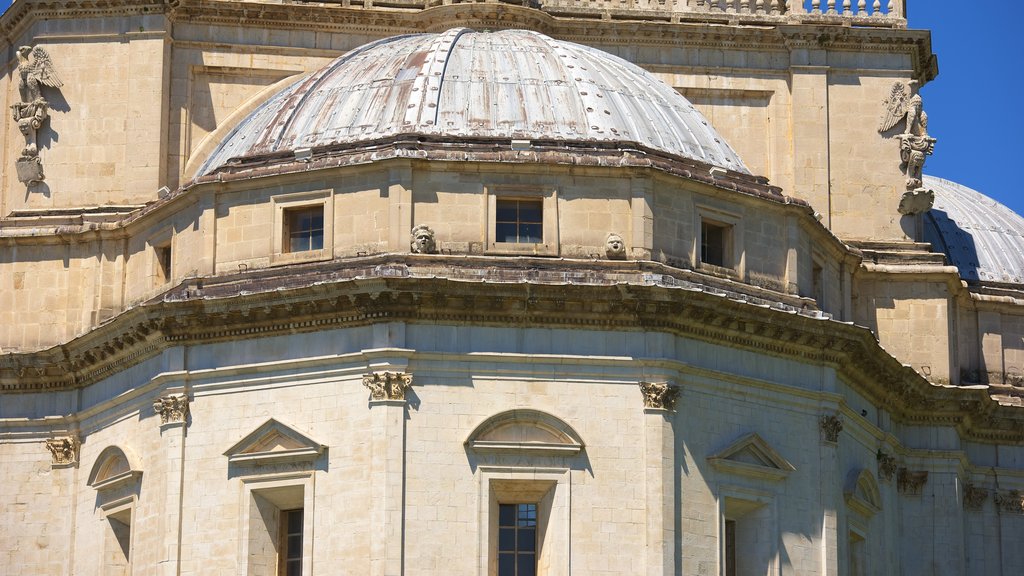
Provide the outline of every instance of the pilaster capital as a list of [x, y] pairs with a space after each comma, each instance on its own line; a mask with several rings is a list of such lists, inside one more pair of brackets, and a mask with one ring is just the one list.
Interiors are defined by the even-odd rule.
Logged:
[[189, 412], [189, 400], [187, 394], [173, 394], [160, 397], [153, 401], [153, 405], [154, 411], [161, 416], [161, 425], [172, 423], [182, 423], [186, 422]]
[[405, 401], [406, 392], [412, 385], [412, 374], [401, 372], [382, 371], [370, 373], [363, 376], [363, 385], [369, 389], [372, 401], [397, 400]]
[[74, 465], [78, 463], [79, 456], [80, 442], [76, 436], [70, 436], [58, 437], [45, 440], [46, 448], [50, 451], [52, 459], [51, 466], [65, 466]]
[[679, 389], [676, 385], [666, 382], [640, 382], [639, 385], [643, 398], [645, 408], [670, 411], [673, 410], [679, 394]]

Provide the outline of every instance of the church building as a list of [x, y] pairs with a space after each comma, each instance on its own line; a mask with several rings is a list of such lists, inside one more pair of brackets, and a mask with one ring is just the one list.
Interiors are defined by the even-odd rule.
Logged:
[[1015, 576], [1024, 568], [1024, 218], [981, 193], [926, 173], [936, 146], [920, 89], [939, 73], [929, 31], [909, 28], [904, 0], [16, 0], [0, 17], [4, 58], [0, 86], [6, 109], [0, 147], [0, 573], [44, 575], [423, 576]]

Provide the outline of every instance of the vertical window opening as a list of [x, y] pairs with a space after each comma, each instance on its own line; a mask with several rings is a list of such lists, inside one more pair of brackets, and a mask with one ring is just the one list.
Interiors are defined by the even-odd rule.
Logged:
[[496, 204], [495, 231], [495, 241], [505, 243], [541, 243], [543, 239], [543, 205], [541, 200], [508, 199], [497, 199]]
[[322, 249], [324, 240], [324, 212], [323, 205], [312, 207], [305, 207], [285, 210], [284, 224], [285, 228], [283, 236], [284, 240], [283, 252], [298, 252]]
[[517, 504], [499, 504], [498, 576], [535, 576], [537, 563], [536, 557], [537, 545], [537, 503], [519, 503]]
[[823, 276], [823, 268], [818, 262], [814, 262], [812, 268], [812, 296], [816, 302], [819, 308], [823, 308], [824, 297]]
[[171, 267], [172, 253], [170, 243], [162, 245], [154, 246], [155, 267], [154, 274], [154, 284], [158, 286], [166, 283], [171, 280]]
[[103, 575], [108, 576], [120, 576], [128, 574], [130, 570], [131, 522], [131, 510], [123, 510], [116, 513], [110, 514], [106, 517], [109, 530], [105, 539], [104, 550]]
[[725, 544], [724, 542], [725, 567], [724, 576], [736, 576], [736, 520], [725, 520]]
[[730, 226], [707, 220], [701, 220], [701, 263], [722, 267], [730, 267], [731, 263], [728, 258]]
[[279, 543], [279, 550], [280, 566], [279, 573], [283, 576], [301, 576], [302, 569], [303, 509], [298, 509], [281, 511], [281, 533]]

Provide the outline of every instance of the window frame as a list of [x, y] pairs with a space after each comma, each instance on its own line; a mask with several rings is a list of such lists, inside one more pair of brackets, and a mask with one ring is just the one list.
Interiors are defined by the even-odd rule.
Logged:
[[[745, 262], [745, 255], [743, 241], [742, 218], [740, 214], [723, 209], [702, 204], [696, 204], [694, 212], [694, 236], [692, 260], [695, 264], [696, 268], [703, 271], [740, 279], [744, 278]], [[705, 222], [723, 229], [723, 261], [721, 265], [703, 261], [702, 257], [703, 239]]]
[[[269, 250], [271, 266], [282, 265], [300, 262], [320, 261], [334, 259], [334, 195], [331, 189], [277, 195], [270, 197], [273, 213], [273, 231], [271, 235], [271, 245]], [[323, 246], [319, 249], [296, 251], [289, 251], [289, 224], [288, 220], [289, 214], [301, 210], [312, 210], [318, 207], [323, 211]]]
[[[158, 288], [166, 285], [172, 281], [174, 272], [173, 266], [174, 260], [173, 240], [174, 236], [171, 228], [167, 227], [150, 236], [146, 242], [150, 256], [150, 275], [153, 287]], [[167, 252], [166, 266], [161, 257], [162, 251]]]
[[[558, 234], [558, 190], [552, 187], [524, 186], [490, 186], [484, 185], [484, 192], [486, 207], [486, 221], [485, 244], [487, 253], [496, 254], [554, 256], [559, 256], [560, 246]], [[527, 201], [540, 201], [541, 217], [541, 242], [534, 243], [526, 242], [507, 242], [497, 241], [497, 214], [498, 202], [506, 200]]]
[[[726, 531], [727, 521], [734, 521], [733, 545], [737, 553], [742, 546], [743, 534], [749, 532], [768, 535], [766, 549], [760, 550], [762, 558], [752, 560], [764, 564], [756, 567], [756, 573], [774, 574], [778, 572], [780, 564], [780, 538], [778, 514], [773, 495], [767, 492], [736, 486], [720, 486], [718, 490], [719, 546], [719, 573], [723, 576], [735, 576], [727, 573], [727, 536]], [[735, 556], [736, 563], [733, 567], [737, 573], [741, 573], [742, 564], [750, 562], [753, 553], [748, 550], [743, 557], [738, 552]]]
[[[132, 563], [135, 538], [134, 528], [136, 497], [132, 495], [108, 502], [98, 506], [104, 526], [104, 532], [101, 549], [100, 572], [105, 573], [111, 568], [117, 568], [107, 564], [107, 555], [108, 547], [112, 544], [119, 546], [124, 553], [125, 565], [124, 569], [126, 574], [130, 574], [132, 570]], [[115, 530], [115, 522], [125, 527], [127, 539], [127, 545], [121, 543], [120, 539]]]
[[[250, 555], [250, 546], [255, 536], [253, 530], [267, 530], [259, 536], [264, 536], [275, 542], [276, 557], [275, 564], [279, 568], [283, 566], [281, 550], [282, 546], [281, 538], [283, 533], [281, 518], [283, 512], [299, 509], [303, 510], [302, 533], [301, 576], [310, 576], [312, 572], [314, 501], [314, 485], [312, 472], [247, 477], [241, 478], [240, 529], [238, 575], [243, 576], [249, 575]], [[261, 504], [257, 498], [277, 509], [276, 526], [266, 526], [262, 519], [253, 516], [253, 510]]]
[[481, 553], [478, 575], [497, 576], [499, 504], [537, 503], [536, 548], [535, 552], [536, 572], [538, 576], [569, 576], [570, 507], [571, 495], [570, 472], [569, 468], [555, 468], [496, 466], [479, 466], [477, 470], [479, 481], [479, 547]]

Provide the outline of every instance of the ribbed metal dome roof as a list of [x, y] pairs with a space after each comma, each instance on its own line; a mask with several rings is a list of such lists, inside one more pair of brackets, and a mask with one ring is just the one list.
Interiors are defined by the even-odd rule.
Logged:
[[924, 175], [924, 186], [935, 191], [935, 204], [925, 217], [925, 239], [933, 244], [934, 249], [943, 251], [952, 264], [958, 268], [961, 278], [970, 282], [989, 282], [1015, 284], [1024, 284], [1024, 219], [1004, 205], [974, 190], [951, 181]]
[[324, 68], [278, 93], [238, 124], [200, 169], [199, 175], [208, 174], [232, 158], [379, 139], [404, 133], [420, 133], [434, 136], [564, 140], [569, 141], [625, 141], [737, 171], [748, 172], [737, 155], [684, 96], [639, 67], [595, 48], [557, 40], [532, 31], [514, 30], [478, 32], [460, 27], [443, 33], [399, 36], [370, 43], [345, 54]]

